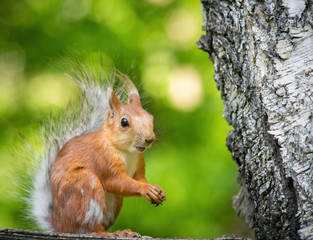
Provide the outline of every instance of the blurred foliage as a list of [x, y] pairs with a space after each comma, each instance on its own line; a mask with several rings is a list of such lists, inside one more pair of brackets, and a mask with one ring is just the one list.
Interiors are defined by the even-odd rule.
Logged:
[[158, 237], [214, 237], [229, 234], [247, 235], [247, 227], [235, 214], [231, 206], [231, 199], [239, 190], [236, 180], [236, 166], [225, 146], [225, 139], [230, 128], [222, 117], [223, 105], [213, 79], [213, 67], [206, 53], [197, 49], [196, 42], [201, 34], [202, 18], [200, 1], [188, 0], [148, 0], [144, 1], [128, 0], [18, 0], [1, 0], [0, 5], [0, 157], [1, 164], [0, 205], [0, 227], [36, 229], [29, 220], [23, 217], [23, 209], [25, 205], [22, 198], [15, 194], [19, 189], [14, 185], [15, 179], [7, 176], [9, 172], [16, 176], [25, 174], [28, 170], [28, 164], [19, 163], [13, 149], [20, 143], [19, 133], [28, 138], [32, 138], [39, 128], [40, 119], [52, 109], [62, 109], [78, 91], [73, 83], [56, 67], [68, 49], [74, 49], [91, 56], [100, 52], [107, 53], [113, 64], [130, 69], [133, 78], [139, 83], [146, 98], [145, 107], [155, 116], [159, 141], [146, 153], [147, 177], [150, 182], [162, 186], [167, 196], [167, 200], [162, 207], [153, 208], [145, 199], [127, 198], [121, 213], [112, 230], [129, 228], [142, 234]]

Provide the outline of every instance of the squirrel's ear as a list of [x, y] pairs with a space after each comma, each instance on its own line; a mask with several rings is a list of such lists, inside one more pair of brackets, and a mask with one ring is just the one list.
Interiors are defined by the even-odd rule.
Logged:
[[120, 101], [113, 91], [111, 89], [108, 93], [109, 96], [108, 103], [111, 114], [111, 118], [114, 118], [115, 114], [120, 110], [121, 105], [122, 105]]
[[140, 98], [138, 94], [136, 93], [131, 93], [129, 96], [129, 103], [136, 106], [141, 107], [142, 107], [140, 100]]

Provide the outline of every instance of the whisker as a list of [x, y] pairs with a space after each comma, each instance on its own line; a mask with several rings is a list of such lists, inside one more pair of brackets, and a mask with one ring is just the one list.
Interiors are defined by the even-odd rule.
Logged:
[[165, 135], [166, 131], [162, 129], [159, 129], [155, 130], [156, 141], [157, 140], [158, 140]]

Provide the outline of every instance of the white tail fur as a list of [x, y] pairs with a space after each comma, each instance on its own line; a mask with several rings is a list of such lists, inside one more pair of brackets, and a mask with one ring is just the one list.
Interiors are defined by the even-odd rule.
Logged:
[[115, 92], [119, 97], [125, 93], [129, 93], [129, 91], [135, 91], [139, 93], [129, 78], [117, 71], [105, 75], [100, 65], [99, 72], [95, 72], [94, 65], [91, 69], [79, 60], [74, 62], [70, 76], [77, 84], [81, 90], [81, 98], [76, 102], [71, 104], [67, 107], [66, 111], [58, 116], [52, 117], [44, 122], [42, 127], [43, 149], [43, 155], [39, 157], [40, 166], [34, 175], [33, 184], [33, 188], [30, 192], [30, 211], [38, 224], [43, 229], [53, 231], [49, 221], [50, 212], [53, 207], [52, 202], [50, 186], [50, 171], [52, 166], [56, 159], [58, 153], [65, 143], [74, 137], [79, 135], [97, 131], [102, 126], [105, 121], [107, 112], [108, 90], [112, 88], [114, 84], [114, 76], [118, 73], [118, 77], [122, 84]]

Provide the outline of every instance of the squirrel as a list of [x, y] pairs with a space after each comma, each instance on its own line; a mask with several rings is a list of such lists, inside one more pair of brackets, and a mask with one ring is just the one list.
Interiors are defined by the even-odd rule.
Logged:
[[[123, 203], [123, 197], [139, 196], [145, 198], [157, 207], [167, 199], [161, 186], [149, 184], [145, 176], [145, 169], [144, 152], [156, 139], [154, 131], [154, 117], [142, 108], [139, 94], [137, 89], [129, 77], [115, 69], [113, 76], [104, 75], [102, 70], [98, 73], [91, 72], [83, 63], [79, 63], [73, 69], [71, 76], [82, 91], [80, 107], [76, 104], [69, 106], [64, 116], [47, 121], [42, 128], [44, 144], [44, 156], [41, 161], [41, 167], [35, 175], [34, 184], [29, 201], [34, 218], [42, 228], [61, 233], [88, 233], [116, 237], [140, 237], [139, 234], [128, 229], [111, 233], [107, 230], [112, 226], [119, 214]], [[121, 86], [114, 92], [112, 87], [116, 78], [118, 78]], [[122, 93], [127, 94], [127, 103], [123, 104], [121, 100]]]

